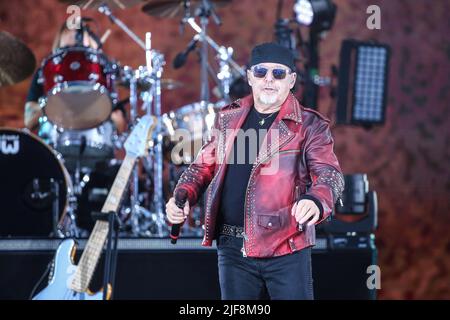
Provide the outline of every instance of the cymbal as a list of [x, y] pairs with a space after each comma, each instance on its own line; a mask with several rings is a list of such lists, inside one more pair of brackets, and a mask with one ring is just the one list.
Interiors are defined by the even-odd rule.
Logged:
[[0, 87], [17, 83], [23, 80], [32, 74], [36, 65], [36, 60], [34, 55], [30, 49], [20, 40], [8, 33], [1, 30], [0, 35]]
[[[153, 16], [165, 18], [171, 18], [180, 17], [184, 16], [184, 0], [151, 0], [150, 2], [143, 6], [142, 11], [147, 14]], [[222, 7], [230, 3], [232, 0], [210, 0], [214, 6], [218, 7]], [[201, 0], [190, 0], [191, 7], [196, 7], [203, 2]]]
[[104, 3], [108, 5], [111, 10], [118, 9], [122, 9], [129, 8], [142, 3], [146, 2], [146, 0], [59, 0], [59, 2], [68, 5], [75, 5], [79, 6], [83, 9], [98, 9], [98, 7]]

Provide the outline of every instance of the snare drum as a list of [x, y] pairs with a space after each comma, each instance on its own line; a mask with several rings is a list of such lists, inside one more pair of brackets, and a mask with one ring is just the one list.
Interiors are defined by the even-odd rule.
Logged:
[[[49, 236], [53, 230], [56, 213], [58, 221], [62, 221], [68, 207], [68, 197], [73, 189], [69, 174], [55, 152], [39, 138], [32, 134], [21, 130], [4, 128], [0, 128], [0, 182], [0, 202], [2, 206], [0, 213], [0, 236], [15, 237]], [[57, 183], [59, 190], [57, 212], [55, 213], [53, 197], [51, 179]]]
[[97, 50], [87, 47], [75, 46], [61, 48], [44, 60], [42, 64], [40, 80], [43, 84], [46, 95], [44, 106], [44, 112], [51, 122], [62, 128], [82, 130], [96, 127], [108, 119], [112, 110], [113, 101], [117, 96], [114, 85], [118, 65], [110, 62], [104, 54]]

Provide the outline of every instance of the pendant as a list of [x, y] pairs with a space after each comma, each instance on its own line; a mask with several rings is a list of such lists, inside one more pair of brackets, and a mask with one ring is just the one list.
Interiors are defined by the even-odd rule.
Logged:
[[259, 121], [259, 123], [261, 126], [264, 125], [265, 121], [265, 119], [263, 119]]

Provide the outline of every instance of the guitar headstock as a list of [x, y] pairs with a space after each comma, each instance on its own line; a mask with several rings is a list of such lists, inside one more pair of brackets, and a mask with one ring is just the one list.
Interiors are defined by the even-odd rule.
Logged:
[[149, 145], [149, 141], [152, 139], [153, 131], [156, 125], [157, 118], [149, 115], [145, 115], [139, 119], [126, 141], [124, 145], [127, 155], [137, 157], [143, 156], [147, 153]]

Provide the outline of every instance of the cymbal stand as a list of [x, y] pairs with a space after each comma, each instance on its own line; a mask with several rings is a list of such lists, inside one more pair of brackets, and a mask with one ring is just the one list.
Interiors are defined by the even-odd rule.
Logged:
[[[134, 75], [134, 80], [129, 84], [138, 82], [149, 86], [148, 91], [142, 92], [140, 96], [143, 103], [141, 109], [145, 111], [149, 115], [153, 114], [158, 120], [156, 124], [150, 149], [148, 155], [143, 160], [144, 169], [148, 172], [153, 171], [153, 184], [154, 188], [153, 207], [151, 212], [140, 205], [138, 189], [138, 181], [137, 170], [133, 177], [132, 218], [133, 234], [144, 236], [156, 236], [160, 237], [167, 236], [168, 232], [163, 209], [163, 155], [162, 150], [163, 138], [161, 122], [161, 82], [163, 67], [165, 63], [164, 56], [160, 53], [154, 50], [149, 55], [150, 47], [150, 34], [147, 32], [146, 47], [146, 55], [147, 63], [146, 67], [140, 66]], [[134, 94], [133, 101], [137, 101], [137, 90], [130, 90], [130, 95]], [[137, 115], [137, 103], [132, 103], [132, 109]]]
[[221, 86], [221, 90], [222, 96], [226, 103], [230, 103], [230, 95], [229, 97], [231, 82], [232, 84], [232, 74], [230, 70], [229, 60], [233, 53], [233, 49], [230, 47], [227, 48], [223, 46], [221, 46], [218, 53], [217, 57], [219, 58], [219, 64], [220, 68], [217, 77], [219, 79]]
[[[102, 4], [98, 10], [102, 13], [109, 17], [112, 22], [118, 26], [134, 40], [146, 53], [146, 67], [141, 67], [133, 73], [130, 79], [130, 121], [133, 126], [137, 118], [138, 101], [137, 86], [138, 81], [150, 83], [149, 90], [140, 96], [143, 101], [143, 108], [147, 110], [147, 114], [153, 114], [157, 117], [157, 122], [154, 134], [156, 141], [148, 157], [154, 157], [154, 213], [151, 213], [146, 209], [140, 206], [139, 197], [139, 187], [138, 166], [136, 165], [133, 172], [132, 181], [131, 210], [131, 218], [132, 232], [134, 236], [149, 235], [149, 227], [156, 225], [156, 235], [163, 236], [169, 233], [164, 231], [165, 219], [163, 209], [162, 182], [163, 168], [162, 141], [161, 110], [161, 80], [163, 68], [162, 68], [165, 63], [163, 55], [154, 50], [151, 50], [151, 34], [147, 33], [145, 43], [121, 21], [113, 15], [110, 9], [106, 4]], [[153, 104], [154, 110], [151, 109]]]
[[[130, 206], [131, 204], [131, 230], [133, 235], [137, 236], [140, 232], [139, 228], [140, 228], [138, 209], [139, 205], [139, 167], [135, 164], [132, 174], [131, 183]], [[135, 125], [138, 114], [137, 110], [138, 106], [137, 87], [138, 71], [134, 71], [131, 76], [130, 81], [130, 130]]]
[[212, 70], [208, 62], [208, 51], [209, 43], [207, 40], [207, 29], [209, 21], [209, 17], [212, 15], [216, 24], [221, 24], [220, 20], [216, 14], [212, 5], [209, 0], [202, 0], [201, 4], [196, 9], [195, 15], [200, 18], [201, 27], [195, 23], [195, 18], [191, 17], [190, 8], [190, 1], [185, 0], [184, 3], [185, 14], [181, 22], [182, 27], [187, 21], [191, 26], [195, 26], [194, 30], [198, 33], [194, 36], [193, 41], [197, 39], [202, 42], [202, 45], [200, 53], [200, 80], [201, 84], [200, 89], [200, 101], [201, 111], [203, 122], [202, 120], [203, 133], [207, 132], [207, 124], [205, 120], [208, 113], [208, 109], [210, 98], [208, 74]]
[[[245, 77], [246, 75], [245, 70], [231, 57], [230, 56], [227, 60], [232, 68], [234, 68], [241, 76]], [[201, 28], [196, 22], [194, 18], [195, 17], [189, 17], [184, 20], [192, 27], [192, 29], [195, 31], [199, 34], [201, 34], [202, 29]], [[206, 34], [205, 35], [204, 37], [208, 43], [215, 51], [219, 53], [220, 51], [220, 45], [216, 43], [213, 39]]]
[[143, 49], [146, 50], [145, 43], [132, 31], [120, 20], [112, 14], [112, 12], [108, 5], [104, 3], [104, 4], [100, 5], [98, 9], [99, 12], [107, 16], [110, 20], [110, 21], [118, 26]]
[[[148, 99], [154, 98], [148, 101], [147, 105], [150, 107], [153, 103], [153, 113], [157, 119], [154, 135], [156, 139], [153, 150], [154, 164], [154, 197], [153, 201], [154, 207], [154, 213], [152, 217], [155, 229], [153, 231], [158, 237], [168, 236], [168, 231], [163, 208], [164, 203], [163, 194], [163, 134], [161, 108], [161, 82], [163, 67], [165, 63], [164, 55], [156, 51], [152, 50], [152, 57], [151, 61], [147, 61], [147, 68], [149, 68], [149, 63], [152, 63], [150, 78], [152, 85], [150, 89], [153, 94], [147, 94]], [[152, 111], [148, 108], [146, 112], [150, 113]], [[149, 158], [151, 155], [149, 152]]]
[[229, 102], [229, 92], [232, 79], [232, 70], [245, 78], [246, 74], [245, 70], [232, 58], [233, 50], [232, 48], [218, 45], [212, 38], [208, 36], [206, 31], [209, 16], [212, 15], [217, 24], [221, 23], [217, 15], [212, 8], [210, 1], [204, 0], [201, 5], [199, 13], [201, 26], [196, 23], [195, 18], [186, 14], [182, 21], [183, 23], [187, 22], [197, 34], [193, 37], [199, 37], [199, 41], [202, 41], [201, 62], [201, 101], [209, 101], [209, 92], [207, 75], [207, 71], [209, 67], [208, 60], [208, 45], [214, 49], [217, 55], [216, 56], [219, 62], [219, 71], [216, 76], [218, 84], [220, 82], [220, 89], [223, 99]]
[[199, 13], [200, 17], [201, 28], [200, 33], [200, 41], [202, 42], [201, 55], [200, 53], [201, 61], [201, 86], [200, 99], [201, 103], [203, 103], [203, 107], [207, 106], [209, 102], [209, 96], [208, 73], [208, 43], [205, 39], [207, 32], [207, 28], [209, 20], [210, 11], [206, 7], [202, 6]]

